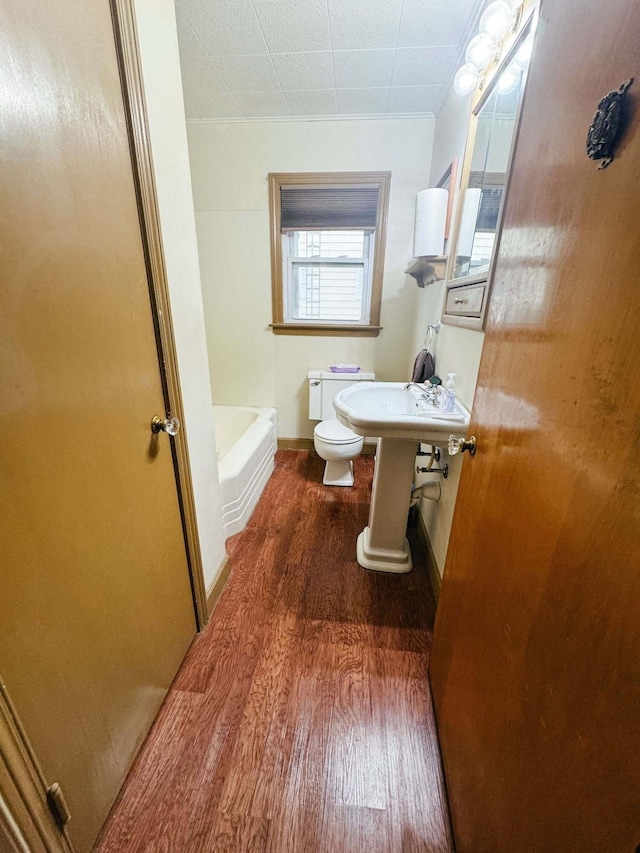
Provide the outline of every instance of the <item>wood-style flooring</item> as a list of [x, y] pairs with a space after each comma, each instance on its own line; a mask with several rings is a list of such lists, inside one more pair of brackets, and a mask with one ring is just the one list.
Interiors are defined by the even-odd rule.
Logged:
[[419, 565], [410, 575], [383, 575], [364, 571], [356, 563], [355, 540], [368, 518], [373, 459], [357, 458], [355, 489], [322, 486], [323, 463], [313, 452], [279, 451], [275, 470], [245, 531], [227, 541], [233, 571], [209, 624], [192, 646], [126, 782], [97, 848], [102, 853], [121, 851], [251, 853], [360, 853], [414, 852], [448, 853], [452, 848], [427, 671], [434, 607], [425, 565]]

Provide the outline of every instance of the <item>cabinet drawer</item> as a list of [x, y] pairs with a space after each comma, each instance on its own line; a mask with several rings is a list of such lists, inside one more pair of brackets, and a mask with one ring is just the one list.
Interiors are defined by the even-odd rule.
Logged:
[[480, 317], [483, 309], [486, 291], [486, 281], [478, 284], [472, 284], [456, 288], [451, 288], [447, 294], [445, 313], [458, 316]]

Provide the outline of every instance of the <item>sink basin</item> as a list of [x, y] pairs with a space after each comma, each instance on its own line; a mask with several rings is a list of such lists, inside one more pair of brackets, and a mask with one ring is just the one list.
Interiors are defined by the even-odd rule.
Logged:
[[445, 447], [451, 432], [465, 437], [471, 413], [457, 400], [454, 412], [445, 414], [437, 407], [423, 400], [415, 387], [405, 390], [405, 383], [387, 382], [361, 382], [347, 388], [337, 394], [334, 401], [334, 407], [339, 421], [360, 435], [375, 437], [420, 441]]
[[411, 552], [405, 536], [412, 484], [415, 478], [416, 455], [419, 441], [446, 448], [451, 434], [466, 438], [471, 413], [457, 400], [453, 412], [445, 414], [440, 409], [422, 399], [418, 388], [405, 389], [405, 383], [381, 382], [360, 382], [339, 392], [334, 399], [334, 406], [339, 421], [359, 435], [379, 437], [368, 525], [360, 534], [357, 541], [357, 558], [360, 565], [370, 570], [403, 574], [412, 570]]

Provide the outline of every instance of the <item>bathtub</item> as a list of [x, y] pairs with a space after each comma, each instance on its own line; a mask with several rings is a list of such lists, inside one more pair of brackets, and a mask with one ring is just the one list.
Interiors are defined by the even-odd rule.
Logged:
[[277, 445], [276, 432], [276, 419], [277, 413], [275, 408], [213, 405], [213, 413], [215, 428], [225, 537], [228, 537], [244, 529], [267, 482], [274, 469], [274, 458]]

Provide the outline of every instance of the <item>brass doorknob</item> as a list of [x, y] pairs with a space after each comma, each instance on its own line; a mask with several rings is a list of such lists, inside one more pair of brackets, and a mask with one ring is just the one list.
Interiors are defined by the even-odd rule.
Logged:
[[460, 452], [469, 451], [470, 456], [474, 456], [476, 452], [476, 437], [471, 435], [468, 439], [450, 434], [448, 444], [448, 455], [455, 455]]
[[172, 436], [175, 436], [178, 432], [181, 425], [179, 420], [177, 417], [169, 415], [165, 420], [155, 415], [151, 423], [151, 429], [154, 434], [158, 434], [161, 430]]

